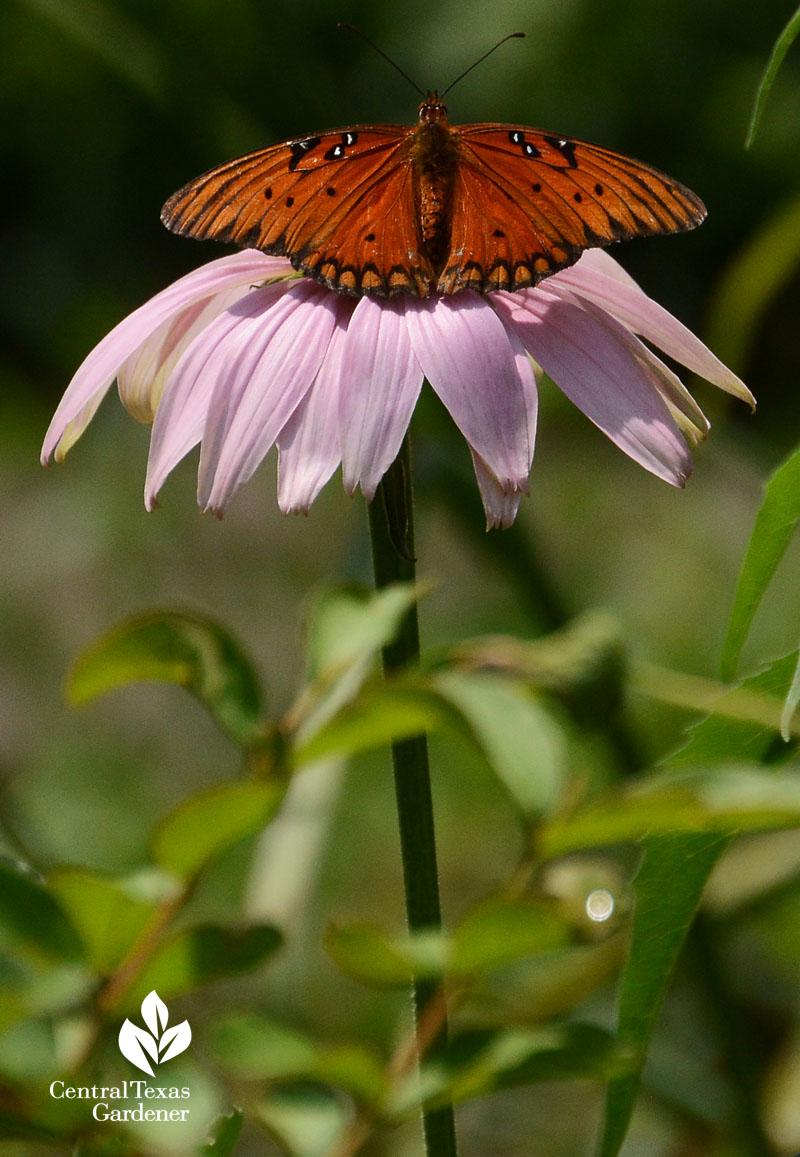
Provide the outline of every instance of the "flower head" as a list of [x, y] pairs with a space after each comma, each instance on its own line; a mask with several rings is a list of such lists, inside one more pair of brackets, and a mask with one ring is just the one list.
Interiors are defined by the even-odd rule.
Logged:
[[526, 290], [480, 296], [470, 291], [432, 298], [354, 299], [296, 276], [286, 260], [247, 250], [213, 261], [182, 278], [127, 317], [90, 353], [73, 378], [52, 420], [43, 445], [42, 461], [61, 460], [89, 423], [115, 377], [124, 406], [138, 419], [153, 423], [144, 499], [149, 510], [169, 472], [199, 442], [198, 501], [202, 509], [221, 512], [275, 444], [279, 455], [278, 503], [283, 512], [306, 511], [340, 463], [348, 494], [359, 486], [369, 500], [398, 452], [425, 377], [442, 400], [470, 447], [489, 525], [511, 525], [528, 484], [536, 434], [537, 380], [542, 371], [631, 458], [672, 485], [681, 486], [691, 471], [690, 449], [707, 434], [709, 423], [678, 378], [641, 339], [645, 339], [694, 372], [752, 404], [750, 392], [696, 337], [654, 301], [602, 250], [588, 250], [575, 265]]

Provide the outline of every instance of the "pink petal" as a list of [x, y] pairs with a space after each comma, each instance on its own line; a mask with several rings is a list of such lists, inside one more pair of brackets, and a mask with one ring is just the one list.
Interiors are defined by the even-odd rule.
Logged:
[[148, 510], [154, 507], [157, 494], [171, 470], [202, 438], [212, 396], [219, 382], [228, 382], [234, 370], [236, 349], [246, 350], [252, 322], [260, 332], [259, 336], [267, 340], [283, 315], [277, 311], [277, 304], [289, 291], [294, 282], [285, 281], [251, 291], [202, 330], [181, 357], [167, 382], [153, 425], [145, 486], [145, 504]]
[[493, 294], [496, 309], [516, 330], [530, 353], [560, 388], [621, 449], [648, 470], [672, 484], [682, 486], [691, 471], [691, 459], [685, 442], [654, 384], [610, 326], [604, 324], [574, 301], [551, 293], [541, 284], [533, 293]]
[[363, 296], [358, 302], [348, 327], [342, 359], [339, 416], [344, 488], [351, 495], [359, 483], [366, 498], [371, 501], [382, 477], [396, 457], [409, 424], [423, 382], [423, 373], [413, 353], [406, 322], [406, 302], [396, 299], [378, 302]]
[[234, 348], [223, 351], [223, 358], [212, 356], [208, 363], [220, 376], [211, 398], [202, 443], [197, 497], [202, 509], [222, 511], [236, 490], [250, 478], [310, 387], [320, 368], [334, 327], [352, 307], [350, 301], [305, 279], [297, 281], [264, 316], [246, 317], [236, 331]]
[[624, 280], [611, 271], [607, 263], [617, 264], [605, 254], [606, 262], [599, 263], [595, 257], [590, 264], [585, 253], [578, 263], [548, 279], [547, 288], [554, 293], [565, 288], [596, 304], [619, 320], [631, 330], [652, 342], [671, 357], [711, 383], [754, 406], [756, 401], [743, 382], [734, 374], [686, 327], [655, 301], [648, 297], [635, 282], [625, 275]]
[[197, 300], [159, 326], [118, 370], [117, 381], [120, 397], [128, 413], [142, 423], [151, 423], [158, 408], [165, 385], [173, 369], [184, 352], [195, 338], [220, 314], [249, 291], [249, 285], [238, 283], [220, 290], [211, 297]]
[[512, 338], [487, 299], [466, 291], [453, 296], [410, 302], [405, 312], [413, 349], [425, 375], [446, 406], [467, 441], [488, 465], [504, 489], [525, 488], [532, 458], [530, 399], [520, 373], [522, 345]]
[[682, 433], [695, 445], [706, 437], [711, 425], [695, 400], [677, 376], [633, 333], [620, 321], [582, 296], [566, 292], [562, 286], [557, 291], [557, 296], [564, 297], [590, 314], [630, 352], [663, 399]]
[[[235, 283], [245, 283], [283, 274], [291, 268], [286, 260], [267, 257], [256, 250], [247, 250], [214, 261], [186, 275], [141, 306], [116, 326], [92, 351], [80, 366], [61, 400], [47, 431], [42, 448], [42, 461], [45, 465], [58, 447], [57, 458], [61, 459], [83, 430], [122, 365], [163, 322], [199, 298], [205, 298]], [[59, 446], [63, 438], [65, 445]]]
[[470, 447], [476, 476], [487, 519], [487, 530], [499, 527], [506, 529], [512, 525], [515, 519], [522, 496], [522, 490], [505, 491], [496, 477], [476, 451]]
[[341, 443], [339, 427], [339, 399], [341, 383], [343, 353], [348, 331], [342, 326], [337, 326], [333, 331], [325, 359], [312, 386], [277, 437], [279, 456], [278, 483], [278, 505], [283, 513], [306, 513], [322, 488], [341, 462]]

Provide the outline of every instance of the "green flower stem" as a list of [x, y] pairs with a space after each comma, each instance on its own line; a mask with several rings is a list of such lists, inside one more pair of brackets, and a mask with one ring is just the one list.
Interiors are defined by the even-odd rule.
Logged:
[[[441, 921], [433, 812], [426, 736], [422, 734], [393, 744], [392, 751], [408, 924], [410, 931], [441, 928]], [[376, 587], [380, 589], [394, 582], [415, 581], [415, 569], [410, 463], [407, 438], [396, 460], [385, 476], [369, 509], [374, 572]], [[427, 1157], [456, 1157], [457, 1150], [452, 1106], [423, 1113], [423, 1126]], [[383, 650], [384, 672], [388, 675], [419, 659], [419, 633], [416, 606], [407, 615], [397, 639]], [[425, 1010], [436, 991], [435, 983], [420, 980], [413, 983], [414, 1018], [418, 1042]], [[440, 1055], [447, 1045], [447, 1022], [443, 1017], [440, 1031], [427, 1051], [428, 1056]]]

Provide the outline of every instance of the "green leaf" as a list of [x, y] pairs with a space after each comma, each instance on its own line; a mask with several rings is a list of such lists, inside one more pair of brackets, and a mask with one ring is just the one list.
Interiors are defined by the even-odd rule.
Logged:
[[759, 86], [744, 147], [749, 148], [754, 140], [767, 99], [778, 71], [786, 54], [800, 30], [800, 8], [798, 8], [783, 29], [776, 42]]
[[167, 899], [174, 889], [174, 881], [156, 880], [156, 897], [141, 888], [139, 879], [114, 879], [75, 869], [63, 869], [53, 874], [52, 890], [81, 936], [90, 964], [101, 976], [112, 973], [143, 931], [157, 909], [159, 899]]
[[647, 1050], [668, 986], [677, 957], [700, 901], [706, 881], [729, 841], [726, 837], [712, 834], [694, 834], [677, 837], [656, 837], [646, 840], [643, 860], [634, 881], [636, 898], [631, 945], [622, 978], [618, 1005], [617, 1028], [619, 1047], [630, 1056], [627, 1069], [614, 1076], [608, 1086], [603, 1137], [599, 1157], [617, 1157], [625, 1138], [638, 1093]]
[[304, 1085], [272, 1090], [269, 1096], [257, 1102], [255, 1109], [257, 1117], [293, 1157], [328, 1157], [337, 1147], [351, 1119], [351, 1109], [339, 1095], [320, 1085]]
[[388, 938], [379, 929], [368, 925], [354, 925], [343, 928], [332, 926], [326, 931], [325, 942], [326, 948], [339, 967], [348, 975], [366, 984], [382, 987], [407, 987], [413, 978], [442, 976], [446, 966], [448, 945], [443, 935], [437, 932], [423, 932], [403, 937]]
[[603, 725], [618, 712], [622, 702], [625, 661], [621, 631], [615, 619], [603, 612], [590, 612], [577, 617], [566, 626], [543, 637], [530, 640], [507, 636], [491, 636], [470, 640], [457, 646], [452, 654], [455, 664], [473, 671], [482, 669], [495, 673], [502, 672], [535, 688], [548, 691], [559, 698], [577, 719], [590, 726]]
[[0, 943], [7, 943], [7, 937], [51, 961], [79, 961], [83, 955], [81, 941], [73, 924], [55, 895], [23, 866], [7, 859], [0, 859]]
[[550, 712], [517, 682], [499, 675], [440, 672], [433, 678], [433, 685], [460, 714], [493, 770], [506, 788], [517, 807], [527, 819], [537, 818], [551, 809], [560, 795], [566, 770], [566, 746], [563, 733]]
[[265, 826], [275, 815], [285, 795], [285, 784], [277, 781], [235, 781], [212, 789], [183, 802], [163, 819], [156, 830], [152, 842], [152, 856], [160, 866], [182, 878], [189, 879], [196, 875], [210, 860], [231, 845]]
[[308, 625], [308, 649], [310, 676], [314, 679], [342, 671], [377, 656], [383, 647], [395, 637], [403, 619], [417, 600], [418, 592], [414, 584], [394, 583], [373, 594], [361, 588], [339, 588], [329, 591], [316, 602]]
[[473, 909], [454, 932], [449, 971], [454, 975], [466, 977], [485, 974], [526, 956], [555, 950], [569, 944], [572, 939], [572, 931], [555, 913], [553, 906], [536, 899], [508, 901], [492, 899]]
[[459, 1035], [450, 1042], [444, 1063], [433, 1062], [425, 1065], [420, 1087], [427, 1092], [427, 1107], [434, 1107], [449, 1100], [458, 1103], [487, 1095], [500, 1089], [517, 1087], [538, 1082], [575, 1079], [606, 1079], [614, 1070], [615, 1039], [605, 1030], [593, 1025], [574, 1023], [557, 1024], [494, 1030], [473, 1030]]
[[[733, 679], [737, 662], [756, 612], [767, 586], [783, 556], [800, 518], [800, 449], [798, 449], [775, 471], [766, 485], [764, 499], [757, 516], [738, 582], [723, 652], [722, 664], [723, 678]], [[797, 226], [800, 232], [800, 215]]]
[[363, 1103], [376, 1104], [383, 1096], [385, 1084], [382, 1064], [372, 1053], [360, 1046], [322, 1047], [303, 1034], [261, 1017], [240, 1015], [228, 1018], [216, 1027], [212, 1035], [212, 1046], [216, 1055], [233, 1075], [249, 1081], [284, 1081], [304, 1079], [319, 1080], [347, 1091]]
[[780, 729], [781, 737], [787, 745], [792, 740], [792, 724], [800, 699], [800, 655], [799, 655], [790, 687], [786, 697], [781, 717], [781, 724]]
[[404, 738], [436, 730], [441, 726], [443, 718], [442, 705], [438, 697], [425, 688], [400, 680], [393, 680], [389, 683], [371, 686], [363, 690], [354, 701], [346, 705], [309, 738], [297, 745], [292, 756], [293, 764], [298, 767], [329, 756], [350, 757], [358, 753]]
[[260, 689], [253, 669], [232, 638], [212, 620], [175, 612], [157, 612], [130, 619], [102, 637], [78, 659], [69, 676], [67, 686], [70, 699], [77, 706], [113, 689], [143, 680], [166, 681], [186, 688], [207, 710], [220, 728], [237, 744], [249, 747], [262, 737]]
[[794, 771], [766, 771], [755, 767], [724, 765], [695, 770], [678, 775], [672, 772], [648, 780], [644, 785], [623, 793], [612, 795], [543, 826], [538, 835], [538, 849], [545, 858], [553, 858], [592, 847], [644, 841], [650, 836], [680, 836], [704, 833], [720, 835], [800, 826], [800, 781]]
[[234, 1107], [229, 1114], [220, 1116], [212, 1125], [207, 1142], [198, 1151], [198, 1157], [230, 1157], [239, 1138], [243, 1122], [243, 1114], [241, 1109]]
[[302, 747], [354, 700], [376, 663], [381, 649], [393, 639], [418, 594], [414, 584], [393, 584], [372, 595], [358, 588], [341, 588], [329, 592], [315, 605], [309, 625], [309, 644], [310, 682], [289, 714], [286, 728], [296, 734], [296, 745]]
[[774, 724], [760, 723], [748, 718], [734, 719], [722, 714], [713, 714], [690, 729], [688, 742], [670, 757], [665, 766], [669, 768], [693, 767], [706, 762], [720, 763], [729, 760], [739, 763], [745, 760], [775, 762], [776, 758], [784, 760], [792, 756], [796, 745], [782, 743], [778, 736], [781, 703], [790, 692], [799, 653], [794, 652], [769, 664], [756, 674], [746, 679], [727, 695], [721, 696], [714, 708], [724, 712], [726, 700], [733, 700], [743, 693], [763, 702], [774, 701]]
[[215, 980], [227, 977], [254, 967], [274, 953], [282, 945], [282, 936], [278, 929], [270, 925], [257, 925], [241, 930], [226, 929], [218, 926], [209, 925], [195, 927], [181, 932], [164, 942], [144, 969], [126, 999], [126, 1005], [138, 1007], [144, 997], [154, 988], [163, 999], [171, 994], [187, 992]]
[[276, 1081], [298, 1077], [306, 1074], [314, 1068], [318, 1057], [318, 1048], [306, 1035], [278, 1024], [263, 1017], [242, 1014], [228, 1017], [214, 1027], [211, 1040], [213, 1050], [229, 1071], [246, 1080]]

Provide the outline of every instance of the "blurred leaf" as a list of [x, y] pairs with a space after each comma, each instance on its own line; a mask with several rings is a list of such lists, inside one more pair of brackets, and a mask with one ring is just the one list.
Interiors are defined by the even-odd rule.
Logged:
[[157, 902], [130, 893], [125, 880], [116, 880], [76, 869], [64, 868], [53, 874], [52, 889], [83, 940], [91, 966], [102, 975], [109, 975], [125, 956], [157, 910]]
[[0, 943], [7, 943], [8, 938], [19, 941], [28, 948], [54, 961], [78, 961], [83, 955], [81, 942], [75, 927], [53, 893], [21, 865], [7, 859], [0, 859]]
[[230, 1157], [240, 1136], [243, 1122], [243, 1114], [241, 1109], [234, 1107], [229, 1114], [218, 1117], [211, 1128], [208, 1141], [198, 1150], [197, 1157]]
[[749, 148], [754, 140], [767, 99], [778, 71], [787, 52], [800, 31], [800, 8], [798, 8], [783, 29], [776, 42], [759, 86], [744, 147]]
[[721, 835], [693, 834], [676, 837], [654, 837], [646, 839], [643, 859], [634, 881], [636, 898], [631, 945], [623, 972], [618, 1005], [617, 1029], [619, 1045], [631, 1058], [627, 1070], [613, 1077], [608, 1085], [604, 1129], [599, 1157], [617, 1157], [625, 1138], [638, 1093], [647, 1050], [669, 983], [676, 959], [700, 901], [706, 881], [729, 841]]
[[744, 684], [732, 686], [712, 679], [647, 664], [637, 666], [631, 686], [634, 690], [658, 701], [699, 714], [711, 712], [724, 723], [754, 725], [759, 732], [764, 730], [774, 736], [781, 730], [784, 702], [768, 692]]
[[68, 678], [67, 690], [72, 704], [81, 705], [110, 690], [143, 680], [165, 681], [185, 687], [209, 712], [216, 723], [237, 745], [248, 746], [262, 738], [260, 688], [252, 667], [235, 642], [220, 626], [208, 619], [176, 612], [157, 612], [130, 619], [102, 637], [78, 658]]
[[740, 250], [719, 283], [711, 304], [707, 332], [707, 343], [723, 361], [735, 371], [744, 372], [752, 356], [758, 327], [770, 303], [795, 274], [800, 260], [800, 196], [796, 196], [767, 220]]
[[212, 1045], [215, 1053], [231, 1072], [247, 1080], [280, 1080], [299, 1076], [309, 1072], [315, 1065], [318, 1054], [317, 1046], [304, 1034], [280, 1025], [263, 1017], [244, 1014], [228, 1017], [214, 1027], [212, 1037]]
[[308, 628], [308, 651], [310, 675], [313, 679], [359, 664], [378, 655], [382, 648], [394, 638], [404, 617], [417, 600], [418, 592], [414, 584], [393, 583], [375, 594], [360, 588], [339, 588], [326, 592], [314, 605]]
[[650, 836], [674, 836], [706, 833], [719, 835], [800, 826], [800, 777], [793, 769], [781, 772], [726, 765], [677, 775], [673, 772], [652, 779], [633, 790], [609, 796], [544, 825], [538, 834], [537, 848], [545, 858], [553, 858], [587, 848], [646, 840]]
[[744, 718], [734, 719], [721, 714], [713, 714], [690, 729], [687, 743], [670, 756], [666, 764], [668, 768], [692, 767], [707, 762], [719, 763], [726, 760], [763, 762], [788, 759], [795, 752], [795, 745], [782, 743], [778, 735], [780, 720], [780, 705], [787, 695], [792, 683], [798, 655], [794, 652], [769, 664], [756, 674], [744, 680], [738, 687], [720, 698], [714, 709], [724, 710], [726, 700], [734, 698], [744, 692], [765, 700], [773, 699], [775, 706], [775, 722], [771, 725]]
[[800, 653], [799, 655], [791, 685], [787, 694], [782, 713], [780, 731], [782, 739], [788, 744], [792, 738], [792, 725], [800, 699]]
[[275, 1081], [302, 1079], [320, 1080], [345, 1090], [362, 1102], [376, 1104], [384, 1093], [384, 1078], [382, 1065], [374, 1055], [362, 1046], [322, 1047], [303, 1034], [261, 1017], [242, 1015], [226, 1019], [215, 1028], [212, 1038], [214, 1052], [231, 1073], [246, 1080]]
[[566, 767], [566, 746], [563, 733], [547, 709], [518, 683], [498, 675], [440, 672], [433, 679], [434, 686], [460, 713], [493, 770], [508, 791], [516, 805], [527, 819], [538, 817], [552, 808], [562, 788]]
[[530, 640], [507, 636], [490, 636], [467, 641], [454, 648], [453, 659], [461, 669], [501, 672], [558, 696], [581, 721], [593, 726], [606, 723], [621, 705], [625, 662], [620, 627], [616, 620], [603, 612], [590, 612], [575, 618], [564, 628], [543, 637]]
[[314, 1074], [319, 1079], [347, 1092], [361, 1103], [375, 1107], [381, 1102], [385, 1094], [386, 1082], [382, 1065], [376, 1056], [361, 1045], [344, 1045], [322, 1050], [318, 1059]]
[[351, 1107], [338, 1095], [320, 1085], [305, 1085], [276, 1089], [257, 1103], [255, 1109], [257, 1116], [293, 1157], [327, 1157], [335, 1148], [351, 1118]]
[[606, 1030], [592, 1025], [576, 1023], [557, 1024], [496, 1030], [475, 1030], [460, 1034], [449, 1043], [445, 1063], [431, 1063], [425, 1066], [421, 1087], [426, 1093], [427, 1106], [434, 1107], [450, 1098], [456, 1103], [484, 1096], [500, 1089], [556, 1080], [583, 1079], [606, 1079], [613, 1067], [615, 1040]]
[[290, 712], [286, 722], [287, 730], [296, 732], [298, 745], [303, 746], [312, 739], [353, 701], [373, 667], [382, 648], [394, 638], [404, 618], [418, 597], [418, 589], [412, 584], [395, 583], [374, 594], [358, 588], [337, 588], [326, 593], [315, 605], [309, 622], [308, 639], [310, 682]]
[[[768, 585], [784, 554], [800, 518], [800, 449], [798, 449], [774, 472], [766, 485], [764, 498], [757, 516], [738, 582], [722, 656], [722, 676], [730, 681], [734, 676], [737, 662], [757, 609]], [[796, 226], [800, 235], [800, 213]]]
[[536, 899], [509, 901], [493, 899], [473, 909], [454, 932], [449, 972], [459, 976], [478, 975], [492, 971], [525, 956], [554, 950], [569, 944], [572, 939], [572, 930], [555, 915], [552, 905]]
[[152, 844], [152, 855], [157, 864], [183, 878], [192, 878], [212, 858], [232, 844], [264, 827], [275, 815], [285, 795], [285, 783], [274, 781], [235, 781], [199, 794], [182, 803], [163, 819], [154, 833]]
[[443, 709], [439, 698], [423, 686], [415, 686], [411, 680], [398, 679], [368, 687], [352, 702], [345, 706], [308, 739], [298, 744], [293, 755], [294, 765], [299, 766], [330, 756], [350, 757], [358, 753], [401, 739], [438, 729], [442, 724]]
[[379, 986], [407, 986], [412, 978], [437, 978], [446, 974], [461, 977], [485, 974], [528, 955], [553, 951], [571, 943], [573, 929], [555, 915], [552, 906], [542, 901], [493, 899], [482, 903], [470, 912], [451, 936], [431, 931], [390, 938], [372, 925], [354, 925], [343, 928], [331, 926], [326, 933], [326, 948], [344, 973], [367, 984]]
[[282, 936], [278, 929], [270, 925], [257, 925], [239, 931], [210, 925], [195, 927], [184, 931], [164, 942], [144, 969], [126, 997], [126, 1003], [137, 1007], [144, 996], [154, 989], [163, 997], [192, 990], [211, 981], [223, 978], [254, 967], [274, 953], [282, 945]]
[[423, 932], [403, 937], [388, 938], [378, 929], [368, 925], [353, 925], [343, 928], [332, 926], [326, 932], [325, 947], [340, 968], [348, 975], [364, 983], [377, 986], [406, 987], [413, 978], [442, 976], [447, 963], [447, 942], [440, 932]]

